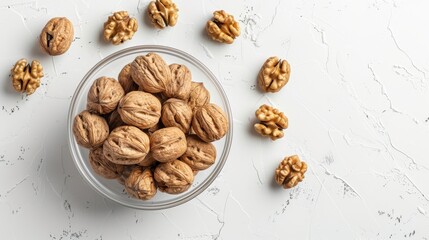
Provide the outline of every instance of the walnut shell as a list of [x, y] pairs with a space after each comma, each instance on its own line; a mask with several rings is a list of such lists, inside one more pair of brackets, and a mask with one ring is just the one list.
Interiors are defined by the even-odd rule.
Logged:
[[215, 146], [211, 143], [207, 143], [201, 140], [198, 136], [194, 135], [190, 135], [186, 137], [187, 145], [187, 149], [185, 153], [181, 156], [180, 160], [187, 164], [191, 167], [193, 171], [197, 171], [206, 169], [211, 166], [215, 162], [216, 158], [216, 150]]
[[171, 194], [178, 194], [183, 192], [187, 190], [191, 185], [194, 179], [194, 174], [191, 168], [185, 163], [179, 160], [172, 160], [174, 161], [159, 164], [155, 169], [154, 173], [154, 177], [160, 191], [165, 192]]
[[193, 115], [191, 107], [181, 100], [179, 99], [171, 98], [164, 103], [162, 108], [161, 117], [162, 123], [167, 127], [177, 127], [185, 133], [185, 134], [189, 132], [192, 120]]
[[122, 87], [119, 82], [112, 78], [105, 77], [101, 77], [96, 79], [92, 85], [88, 93], [87, 100], [87, 109], [92, 112], [95, 112], [101, 114], [106, 114], [114, 111], [118, 104], [120, 100], [124, 95], [125, 93]]
[[169, 98], [176, 98], [184, 100], [187, 100], [191, 91], [192, 76], [190, 71], [189, 70], [185, 65], [175, 64], [171, 64], [169, 67], [171, 71], [172, 76], [170, 84], [166, 85], [164, 95]]
[[145, 159], [146, 155], [148, 154], [150, 145], [148, 136], [144, 132], [137, 128], [132, 126], [121, 126], [113, 130], [103, 145], [103, 152], [106, 158], [110, 161], [117, 164], [128, 165], [137, 164]]
[[133, 80], [131, 74], [131, 62], [123, 67], [118, 76], [118, 81], [121, 85], [123, 88], [125, 93], [127, 93], [133, 91], [137, 91], [139, 87]]
[[141, 129], [145, 129], [150, 128], [156, 125], [159, 121], [161, 114], [161, 104], [159, 100], [155, 97], [152, 94], [138, 91], [132, 91], [125, 95], [120, 101], [118, 107], [118, 112], [125, 123], [135, 126]]
[[131, 74], [134, 81], [145, 91], [150, 93], [154, 93], [165, 92], [166, 86], [170, 84], [171, 80], [171, 72], [169, 67], [159, 55], [154, 53], [150, 53], [145, 56], [137, 56], [131, 64]]
[[200, 82], [192, 82], [191, 85], [191, 89], [188, 100], [187, 101], [188, 104], [192, 109], [194, 111], [198, 108], [203, 106], [209, 103], [210, 101], [210, 95], [209, 91], [205, 88], [204, 84]]
[[104, 141], [105, 141], [109, 134], [109, 128], [105, 119], [98, 115], [91, 113], [88, 110], [84, 110], [74, 118], [73, 128], [73, 132], [77, 142], [80, 145], [87, 148], [96, 148], [102, 145]]
[[144, 200], [148, 200], [155, 196], [157, 190], [153, 176], [152, 171], [148, 168], [144, 169], [141, 167], [134, 167], [128, 177], [125, 181], [125, 188], [128, 194], [136, 198]]
[[123, 165], [121, 165], [113, 163], [106, 159], [103, 153], [103, 147], [98, 147], [100, 148], [91, 149], [89, 153], [89, 162], [93, 170], [98, 174], [108, 179], [114, 179], [119, 178], [123, 170]]
[[154, 132], [150, 137], [150, 147], [153, 157], [160, 162], [166, 162], [174, 160], [180, 157], [186, 150], [187, 146], [186, 142], [186, 138], [183, 132], [179, 128], [175, 127], [168, 127], [166, 128], [160, 129]]
[[218, 140], [224, 136], [227, 132], [229, 127], [228, 120], [226, 115], [221, 108], [214, 104], [209, 104], [197, 109], [194, 114], [192, 125], [193, 130], [202, 140], [206, 142], [210, 142]]
[[66, 52], [69, 48], [74, 39], [74, 30], [73, 25], [70, 20], [64, 17], [57, 17], [49, 20], [43, 29], [40, 35], [39, 40], [40, 44], [45, 51], [50, 55], [54, 56], [56, 55], [60, 55]]
[[147, 167], [155, 165], [157, 163], [156, 159], [154, 159], [151, 152], [149, 152], [146, 156], [144, 160], [138, 163], [139, 166]]

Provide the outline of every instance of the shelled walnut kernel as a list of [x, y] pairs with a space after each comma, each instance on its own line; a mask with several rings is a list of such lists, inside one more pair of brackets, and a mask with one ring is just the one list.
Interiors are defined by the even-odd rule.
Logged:
[[157, 0], [149, 3], [148, 8], [148, 12], [149, 16], [151, 19], [154, 26], [161, 29], [170, 26], [172, 27], [176, 25], [178, 17], [178, 9], [175, 3], [174, 3], [170, 0]]
[[254, 128], [257, 132], [263, 136], [269, 137], [273, 140], [276, 140], [284, 136], [283, 129], [286, 129], [288, 126], [288, 120], [284, 113], [279, 111], [279, 110], [272, 107], [264, 104], [259, 107], [255, 114], [257, 118], [260, 122], [255, 124]]
[[206, 30], [209, 36], [214, 40], [223, 43], [229, 44], [233, 43], [234, 39], [240, 35], [240, 27], [238, 22], [234, 20], [234, 16], [230, 15], [223, 10], [213, 12], [213, 19], [208, 21], [206, 25]]
[[131, 39], [138, 28], [138, 24], [136, 19], [129, 16], [127, 11], [119, 11], [108, 17], [108, 20], [104, 24], [104, 29], [103, 34], [104, 40], [110, 42], [115, 45], [117, 45]]
[[297, 155], [292, 156], [284, 158], [275, 171], [275, 181], [281, 186], [286, 189], [294, 187], [300, 182], [304, 179], [304, 175], [307, 170], [307, 164], [299, 159]]
[[290, 76], [290, 65], [286, 60], [282, 60], [276, 57], [269, 57], [265, 62], [260, 71], [258, 75], [258, 83], [260, 88], [265, 92], [277, 92], [281, 90], [285, 86], [289, 80]]
[[41, 79], [44, 76], [43, 71], [43, 67], [37, 60], [33, 60], [30, 65], [26, 59], [19, 59], [11, 70], [11, 74], [12, 82], [14, 89], [18, 92], [26, 92], [27, 96], [33, 94], [40, 85]]

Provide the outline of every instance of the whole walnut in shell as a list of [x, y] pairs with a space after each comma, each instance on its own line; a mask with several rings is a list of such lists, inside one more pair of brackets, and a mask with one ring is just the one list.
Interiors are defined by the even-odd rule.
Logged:
[[40, 85], [41, 79], [44, 75], [42, 65], [37, 60], [33, 60], [30, 65], [26, 59], [19, 59], [11, 70], [11, 74], [12, 82], [14, 89], [18, 92], [25, 92], [29, 95], [33, 94]]
[[185, 134], [189, 132], [192, 120], [193, 115], [191, 107], [185, 102], [179, 99], [171, 98], [165, 102], [162, 107], [161, 118], [163, 124], [167, 127], [177, 127], [185, 133]]
[[50, 19], [43, 29], [41, 33], [39, 38], [40, 44], [45, 51], [49, 54], [54, 56], [56, 55], [60, 55], [66, 52], [69, 48], [71, 44], [74, 39], [74, 29], [72, 24], [70, 20], [64, 17], [58, 17]]
[[169, 67], [171, 71], [172, 76], [170, 84], [166, 85], [166, 89], [165, 90], [164, 95], [169, 98], [176, 98], [184, 100], [188, 99], [191, 91], [191, 87], [192, 77], [191, 73], [188, 68], [184, 65], [176, 64], [171, 64]]
[[194, 114], [192, 125], [193, 130], [202, 140], [206, 142], [210, 142], [221, 139], [227, 132], [229, 127], [228, 119], [226, 115], [221, 108], [214, 104], [209, 104], [197, 109]]
[[207, 143], [201, 140], [198, 136], [194, 135], [189, 135], [186, 137], [187, 145], [187, 149], [185, 153], [180, 157], [180, 160], [187, 164], [191, 167], [193, 171], [197, 171], [206, 169], [211, 166], [215, 162], [216, 158], [216, 150], [215, 146], [211, 143]]
[[137, 164], [144, 160], [149, 151], [150, 147], [149, 138], [146, 133], [135, 127], [131, 126], [122, 126], [114, 129], [106, 140], [103, 145], [103, 151], [106, 158], [110, 161], [117, 164], [128, 165]]
[[80, 145], [87, 148], [95, 148], [100, 147], [109, 135], [109, 128], [105, 119], [98, 115], [91, 113], [88, 110], [84, 110], [74, 118], [73, 127], [73, 132], [77, 142]]
[[298, 155], [294, 155], [289, 157], [285, 157], [284, 160], [280, 163], [275, 172], [275, 181], [281, 186], [286, 189], [294, 187], [300, 182], [304, 179], [304, 175], [307, 170], [307, 164], [299, 159]]
[[139, 56], [135, 58], [131, 65], [131, 71], [132, 79], [145, 91], [151, 93], [155, 93], [164, 92], [167, 86], [171, 81], [171, 72], [169, 67], [159, 55], [155, 53], [149, 53], [145, 56]]
[[126, 93], [133, 91], [137, 91], [139, 87], [133, 80], [131, 74], [131, 62], [123, 67], [118, 76], [118, 81], [121, 85]]
[[152, 171], [148, 168], [144, 169], [141, 167], [134, 167], [128, 177], [125, 181], [125, 188], [128, 194], [136, 198], [144, 200], [148, 200], [155, 196], [157, 190], [153, 176]]
[[173, 26], [177, 23], [178, 15], [178, 8], [177, 8], [175, 3], [174, 3], [170, 0], [155, 0], [157, 1], [152, 1], [148, 6], [148, 12], [149, 16], [151, 19], [154, 26], [158, 28], [164, 28], [168, 26]]
[[185, 163], [179, 160], [172, 160], [174, 161], [159, 164], [155, 169], [154, 173], [154, 177], [160, 191], [165, 192], [171, 194], [178, 194], [183, 192], [187, 190], [191, 185], [194, 179], [194, 175], [192, 169]]
[[137, 91], [132, 91], [125, 95], [120, 101], [118, 107], [118, 112], [125, 123], [135, 126], [141, 129], [145, 129], [150, 128], [156, 125], [160, 119], [161, 113], [161, 104], [159, 100], [151, 94], [143, 92]]
[[156, 131], [150, 136], [150, 147], [153, 158], [160, 162], [166, 162], [174, 160], [180, 157], [186, 151], [187, 147], [186, 138], [183, 132], [179, 128], [175, 127], [166, 127], [168, 128], [163, 128]]
[[192, 109], [194, 111], [198, 108], [203, 106], [209, 103], [210, 101], [210, 95], [209, 91], [205, 88], [204, 84], [200, 82], [192, 82], [191, 85], [191, 89], [188, 100], [187, 101], [188, 104]]
[[260, 88], [265, 92], [277, 92], [281, 90], [285, 86], [289, 80], [290, 76], [290, 65], [286, 60], [282, 60], [277, 57], [269, 57], [265, 62], [260, 71], [258, 75], [258, 83]]
[[87, 109], [92, 112], [95, 112], [99, 114], [106, 114], [114, 111], [118, 104], [120, 100], [124, 95], [125, 93], [122, 87], [119, 82], [112, 78], [105, 77], [101, 77], [96, 79], [92, 85], [88, 93], [87, 100]]
[[123, 165], [121, 165], [113, 163], [106, 159], [103, 153], [103, 147], [98, 147], [100, 148], [91, 149], [89, 155], [89, 162], [93, 170], [98, 174], [108, 179], [114, 179], [119, 178], [122, 173], [123, 169]]

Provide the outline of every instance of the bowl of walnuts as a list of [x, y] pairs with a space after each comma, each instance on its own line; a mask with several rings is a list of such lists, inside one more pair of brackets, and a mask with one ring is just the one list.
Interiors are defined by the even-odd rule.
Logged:
[[182, 51], [164, 46], [147, 45], [128, 48], [114, 53], [97, 63], [84, 77], [78, 86], [72, 99], [68, 116], [68, 130], [70, 150], [77, 169], [86, 181], [100, 194], [120, 204], [137, 209], [152, 210], [169, 208], [185, 203], [200, 194], [216, 179], [226, 162], [232, 142], [232, 114], [228, 99], [220, 83], [207, 67], [197, 59]]

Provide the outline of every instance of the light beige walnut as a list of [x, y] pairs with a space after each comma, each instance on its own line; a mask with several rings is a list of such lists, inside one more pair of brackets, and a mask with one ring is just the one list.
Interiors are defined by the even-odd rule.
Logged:
[[163, 128], [156, 131], [150, 136], [150, 147], [153, 158], [160, 162], [166, 162], [174, 160], [180, 157], [185, 152], [187, 147], [186, 138], [183, 132], [179, 128], [175, 127], [166, 127], [168, 128]]
[[229, 125], [227, 116], [219, 106], [211, 103], [197, 109], [194, 114], [192, 125], [192, 129], [196, 134], [201, 139], [206, 142], [210, 142], [221, 139], [228, 131]]
[[179, 99], [171, 98], [165, 102], [162, 107], [161, 118], [162, 122], [165, 127], [177, 127], [185, 133], [185, 134], [189, 132], [192, 120], [193, 115], [191, 107], [187, 103]]
[[122, 126], [127, 125], [127, 124], [123, 122], [117, 110], [115, 110], [108, 116], [107, 121], [109, 126], [109, 130], [111, 131], [116, 128], [120, 126]]
[[84, 147], [89, 148], [95, 148], [100, 147], [109, 135], [109, 128], [105, 119], [98, 115], [91, 113], [85, 110], [80, 113], [74, 118], [73, 127], [73, 133], [78, 144]]
[[104, 24], [104, 29], [103, 34], [104, 40], [110, 42], [115, 45], [117, 45], [131, 39], [138, 28], [138, 24], [136, 19], [130, 17], [127, 11], [120, 11], [113, 13], [113, 15], [108, 17], [108, 20]]
[[197, 171], [206, 169], [210, 167], [215, 162], [216, 158], [216, 150], [215, 146], [211, 143], [207, 143], [203, 141], [196, 135], [189, 135], [186, 137], [187, 145], [187, 149], [185, 153], [179, 159], [187, 164], [191, 167], [193, 171]]
[[304, 179], [304, 175], [307, 170], [307, 164], [299, 159], [297, 155], [292, 156], [284, 158], [275, 171], [275, 181], [281, 186], [286, 189], [294, 187], [300, 182]]
[[125, 123], [135, 126], [141, 129], [147, 129], [152, 127], [156, 125], [159, 121], [161, 114], [161, 104], [157, 98], [152, 95], [153, 94], [137, 91], [132, 91], [124, 96], [121, 100], [118, 106], [118, 112]]
[[103, 145], [103, 152], [106, 158], [113, 163], [125, 165], [130, 165], [137, 164], [144, 160], [149, 151], [150, 147], [149, 138], [144, 132], [137, 128], [132, 126], [122, 126], [114, 129], [106, 140]]
[[213, 19], [208, 21], [206, 25], [206, 30], [209, 36], [214, 40], [223, 43], [229, 44], [233, 43], [234, 39], [240, 35], [240, 27], [238, 22], [234, 20], [234, 16], [230, 15], [223, 10], [213, 12]]
[[159, 164], [155, 169], [154, 173], [154, 177], [160, 191], [165, 192], [171, 194], [178, 194], [183, 192], [189, 189], [192, 184], [194, 179], [194, 175], [192, 169], [185, 163], [179, 160], [174, 160], [169, 162]]
[[170, 84], [171, 80], [171, 71], [169, 67], [165, 62], [158, 54], [154, 53], [149, 53], [144, 56], [139, 56], [135, 58], [131, 65], [131, 71], [132, 79], [145, 91], [151, 93], [156, 93], [165, 92], [166, 86]]
[[286, 60], [282, 60], [277, 57], [269, 57], [266, 61], [262, 67], [258, 75], [258, 84], [261, 89], [265, 92], [277, 92], [281, 90], [285, 86], [289, 80], [290, 76], [290, 65]]
[[99, 114], [106, 114], [111, 112], [115, 110], [120, 100], [124, 96], [125, 92], [119, 82], [112, 78], [106, 77], [101, 77], [96, 79], [92, 85], [88, 93], [87, 100], [87, 109], [92, 112], [95, 112]]
[[50, 19], [43, 29], [40, 35], [39, 40], [40, 44], [45, 51], [49, 54], [54, 56], [56, 55], [60, 55], [66, 52], [69, 48], [74, 39], [74, 29], [72, 24], [70, 20], [64, 17], [57, 17]]
[[33, 94], [40, 85], [42, 76], [44, 76], [43, 71], [43, 67], [37, 60], [33, 60], [30, 65], [26, 59], [19, 59], [11, 70], [11, 74], [12, 82], [14, 89], [18, 92], [24, 92], [29, 95]]
[[168, 26], [172, 27], [176, 25], [178, 17], [178, 9], [175, 3], [174, 3], [170, 0], [157, 0], [149, 3], [148, 8], [148, 12], [149, 16], [152, 21], [153, 25], [158, 28], [164, 28]]
[[139, 166], [148, 167], [155, 165], [158, 163], [153, 157], [151, 152], [149, 152], [146, 156], [144, 160], [138, 163]]
[[103, 147], [98, 147], [100, 148], [91, 149], [89, 153], [89, 162], [91, 166], [94, 171], [95, 172], [101, 176], [108, 179], [115, 179], [120, 177], [122, 173], [124, 167], [121, 165], [113, 163], [106, 159], [103, 153]]
[[210, 101], [210, 94], [208, 90], [207, 90], [202, 82], [192, 82], [191, 85], [191, 89], [188, 100], [187, 101], [188, 104], [192, 109], [194, 111], [198, 108], [203, 106], [209, 103]]
[[191, 90], [192, 75], [188, 68], [184, 65], [176, 64], [171, 64], [169, 67], [171, 71], [172, 77], [170, 84], [166, 85], [166, 89], [165, 90], [164, 95], [169, 98], [177, 98], [183, 100], [187, 100], [189, 97]]
[[270, 137], [273, 140], [281, 139], [284, 135], [283, 130], [288, 127], [288, 120], [284, 113], [279, 111], [279, 110], [270, 106], [263, 104], [259, 108], [255, 113], [257, 119], [261, 122], [254, 124], [255, 131], [264, 136]]
[[131, 74], [131, 62], [123, 67], [118, 76], [118, 81], [121, 85], [126, 93], [133, 91], [137, 91], [139, 87], [133, 80]]
[[134, 167], [131, 172], [127, 179], [125, 181], [125, 188], [128, 194], [138, 199], [144, 200], [148, 200], [154, 197], [157, 191], [153, 175], [150, 169], [148, 168], [145, 169], [141, 167]]

